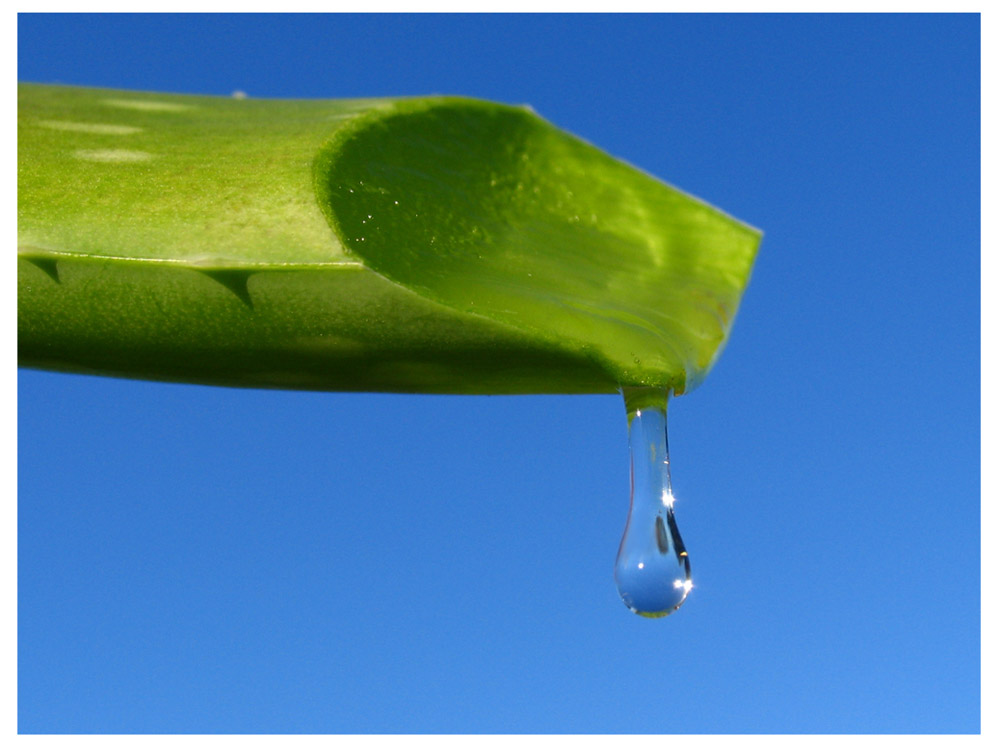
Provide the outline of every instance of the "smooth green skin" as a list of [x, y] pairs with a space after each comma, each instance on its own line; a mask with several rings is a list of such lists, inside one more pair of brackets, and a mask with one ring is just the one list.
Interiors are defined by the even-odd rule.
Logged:
[[24, 366], [152, 379], [254, 387], [446, 393], [604, 393], [626, 386], [659, 386], [681, 393], [699, 383], [716, 359], [729, 332], [760, 241], [760, 233], [548, 124], [527, 109], [459, 98], [288, 101], [201, 97], [23, 84], [18, 87], [19, 361]]

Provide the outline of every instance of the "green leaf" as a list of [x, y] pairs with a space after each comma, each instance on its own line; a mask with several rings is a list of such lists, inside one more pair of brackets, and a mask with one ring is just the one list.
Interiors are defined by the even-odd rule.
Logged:
[[460, 98], [283, 101], [188, 96], [21, 84], [18, 109], [19, 361], [24, 366], [155, 379], [256, 387], [448, 393], [601, 393], [639, 384], [688, 391], [706, 375], [726, 340], [758, 248], [760, 233], [547, 123], [528, 109]]

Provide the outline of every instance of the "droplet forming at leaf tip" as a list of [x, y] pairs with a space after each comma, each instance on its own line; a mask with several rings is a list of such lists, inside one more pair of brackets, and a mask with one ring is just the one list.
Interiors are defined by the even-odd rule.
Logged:
[[624, 388], [623, 392], [628, 418], [630, 464], [630, 501], [628, 518], [615, 563], [615, 578], [619, 593], [627, 607], [637, 614], [647, 617], [662, 617], [676, 611], [685, 600], [692, 587], [689, 558], [678, 530], [673, 509], [674, 497], [671, 485], [667, 433], [667, 406], [669, 391], [661, 388]]

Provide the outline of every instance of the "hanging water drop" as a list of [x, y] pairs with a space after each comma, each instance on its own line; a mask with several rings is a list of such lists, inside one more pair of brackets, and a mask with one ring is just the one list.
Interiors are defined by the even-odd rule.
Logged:
[[667, 404], [669, 391], [658, 388], [623, 388], [628, 424], [630, 463], [631, 493], [628, 518], [615, 565], [615, 581], [624, 603], [635, 613], [647, 617], [661, 617], [670, 614], [680, 607], [692, 587], [689, 559], [678, 531], [674, 516], [667, 438]]

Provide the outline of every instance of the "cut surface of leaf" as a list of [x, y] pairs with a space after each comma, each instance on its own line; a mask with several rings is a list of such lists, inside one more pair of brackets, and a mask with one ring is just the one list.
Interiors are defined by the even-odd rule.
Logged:
[[681, 393], [700, 382], [720, 352], [747, 284], [760, 233], [554, 127], [525, 108], [447, 97], [387, 100], [284, 101], [185, 96], [22, 84], [19, 88], [19, 361], [26, 366], [187, 382], [260, 387], [448, 393], [601, 393], [626, 385], [660, 385]]

